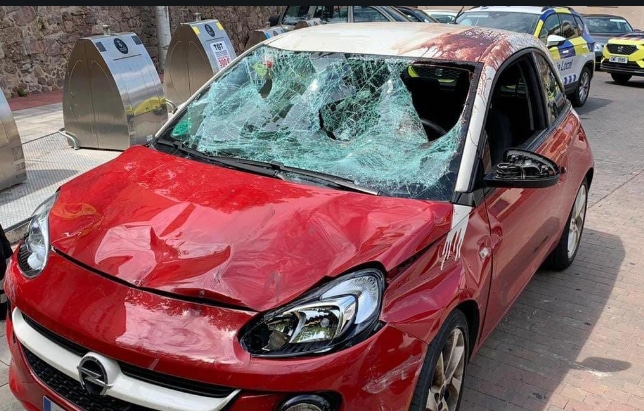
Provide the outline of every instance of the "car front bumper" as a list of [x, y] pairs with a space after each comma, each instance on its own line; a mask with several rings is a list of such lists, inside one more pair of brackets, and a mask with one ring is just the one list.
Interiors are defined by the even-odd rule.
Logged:
[[[13, 312], [7, 322], [7, 338], [12, 356], [10, 371], [10, 389], [28, 410], [42, 410], [44, 396], [67, 410], [93, 409], [88, 404], [76, 369], [83, 354], [78, 349], [101, 355], [117, 368], [116, 381], [104, 396], [118, 399], [125, 407], [137, 404], [136, 410], [168, 409], [158, 404], [175, 404], [174, 410], [191, 409], [238, 411], [243, 410], [279, 410], [284, 401], [303, 394], [322, 395], [336, 405], [333, 410], [403, 410], [408, 408], [427, 347], [425, 343], [404, 333], [395, 327], [386, 325], [368, 339], [352, 347], [329, 354], [304, 358], [272, 359], [251, 357], [238, 343], [237, 332], [253, 315], [247, 312], [179, 300], [127, 286], [83, 268], [52, 252], [46, 271], [32, 280], [24, 278], [15, 263], [11, 263], [8, 275], [8, 294]], [[194, 381], [200, 388], [219, 387], [225, 391], [218, 399], [197, 390], [189, 394], [185, 388], [185, 382]], [[74, 290], [59, 284], [74, 284]]]

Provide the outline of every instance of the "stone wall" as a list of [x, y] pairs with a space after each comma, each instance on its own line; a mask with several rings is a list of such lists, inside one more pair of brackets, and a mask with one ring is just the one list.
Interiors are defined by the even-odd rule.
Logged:
[[[102, 34], [102, 24], [109, 24], [112, 32], [136, 32], [158, 67], [158, 55], [154, 8], [150, 6], [0, 6], [0, 87], [8, 98], [50, 91], [62, 88], [68, 58], [77, 38]], [[250, 32], [265, 25], [270, 15], [278, 13], [281, 7], [277, 6], [169, 6], [170, 22], [172, 31], [182, 22], [194, 21], [194, 12], [200, 12], [202, 19], [217, 18], [227, 31], [237, 52], [241, 52]]]

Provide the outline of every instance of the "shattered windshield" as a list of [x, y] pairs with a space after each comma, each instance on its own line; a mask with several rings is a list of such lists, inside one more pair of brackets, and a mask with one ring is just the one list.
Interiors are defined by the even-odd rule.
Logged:
[[449, 200], [453, 191], [464, 132], [462, 115], [473, 69], [417, 63], [406, 58], [311, 52], [296, 52], [261, 46], [229, 69], [174, 119], [172, 124], [159, 138], [168, 139], [208, 155], [268, 162], [334, 175], [375, 190], [382, 195], [426, 199]]

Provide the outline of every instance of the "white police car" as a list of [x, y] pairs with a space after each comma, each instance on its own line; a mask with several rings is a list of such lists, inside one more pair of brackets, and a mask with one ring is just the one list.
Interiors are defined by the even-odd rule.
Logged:
[[496, 28], [532, 34], [546, 44], [561, 76], [566, 89], [566, 93], [574, 106], [581, 106], [585, 104], [590, 90], [590, 85], [594, 72], [594, 41], [587, 28], [580, 14], [570, 7], [512, 6], [476, 6], [460, 14], [456, 19], [456, 23], [461, 24]]

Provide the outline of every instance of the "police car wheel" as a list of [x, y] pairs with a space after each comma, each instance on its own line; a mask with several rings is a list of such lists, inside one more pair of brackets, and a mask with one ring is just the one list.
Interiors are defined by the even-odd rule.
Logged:
[[623, 84], [621, 85], [628, 83], [628, 82], [632, 76], [628, 74], [625, 74], [611, 73], [611, 76], [614, 81], [618, 84]]
[[581, 72], [577, 86], [573, 94], [571, 100], [574, 107], [579, 107], [584, 105], [588, 97], [590, 90], [591, 75], [590, 70], [586, 67], [584, 67]]

